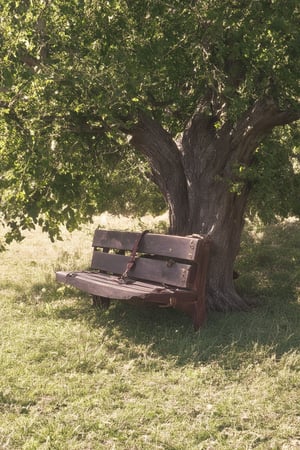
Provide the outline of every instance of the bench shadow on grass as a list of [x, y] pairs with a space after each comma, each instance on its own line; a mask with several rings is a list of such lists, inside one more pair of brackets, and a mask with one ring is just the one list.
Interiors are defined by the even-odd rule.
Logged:
[[246, 354], [249, 363], [249, 353], [256, 360], [272, 354], [279, 358], [285, 353], [299, 350], [300, 342], [300, 301], [299, 296], [300, 264], [300, 231], [299, 222], [286, 223], [266, 227], [262, 230], [259, 240], [253, 238], [250, 230], [245, 231], [237, 266], [240, 276], [237, 282], [237, 289], [241, 294], [256, 299], [258, 303], [257, 307], [249, 312], [223, 314], [219, 313], [210, 313], [205, 327], [197, 333], [193, 331], [190, 319], [175, 311], [148, 307], [144, 308], [131, 306], [119, 303], [103, 316], [99, 314], [94, 317], [94, 325], [101, 324], [106, 318], [109, 322], [106, 332], [111, 333], [110, 327], [117, 327], [120, 337], [124, 337], [136, 344], [149, 344], [152, 351], [166, 358], [176, 358], [178, 364], [185, 364], [190, 362], [221, 361], [228, 367], [235, 367], [243, 363]]
[[258, 303], [257, 307], [250, 312], [230, 313], [209, 313], [207, 323], [198, 333], [194, 332], [189, 318], [171, 309], [161, 309], [156, 307], [132, 305], [114, 301], [112, 308], [105, 312], [92, 309], [87, 295], [70, 290], [68, 295], [78, 296], [78, 306], [66, 305], [57, 309], [57, 315], [61, 318], [75, 318], [81, 315], [81, 319], [87, 320], [90, 326], [105, 328], [106, 336], [113, 339], [126, 340], [129, 344], [147, 346], [151, 353], [165, 359], [171, 359], [180, 365], [216, 361], [229, 368], [236, 368], [245, 362], [249, 363], [249, 355], [253, 355], [253, 363], [269, 355], [275, 355], [278, 359], [285, 353], [298, 350], [300, 345], [300, 311], [299, 288], [300, 270], [299, 266], [300, 256], [300, 235], [299, 222], [269, 226], [264, 229], [259, 240], [255, 241], [250, 232], [245, 232], [237, 267], [240, 274], [236, 287], [240, 293], [256, 299]]

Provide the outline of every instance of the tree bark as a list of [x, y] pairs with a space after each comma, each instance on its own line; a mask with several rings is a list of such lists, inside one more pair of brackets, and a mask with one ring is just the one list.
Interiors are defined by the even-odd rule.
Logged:
[[[289, 111], [280, 111], [271, 99], [263, 99], [254, 104], [234, 125], [228, 121], [217, 131], [211, 118], [199, 107], [187, 125], [180, 138], [175, 142], [167, 131], [156, 121], [145, 114], [141, 114], [138, 122], [131, 130], [133, 146], [146, 156], [152, 169], [153, 179], [160, 189], [169, 207], [170, 223], [170, 233], [179, 235], [198, 234], [210, 234], [212, 243], [207, 286], [207, 305], [209, 309], [223, 311], [248, 309], [249, 305], [235, 290], [233, 279], [233, 269], [235, 260], [239, 250], [244, 218], [250, 187], [237, 178], [237, 166], [250, 167], [253, 154], [263, 136], [271, 131], [274, 126], [285, 124], [295, 120], [295, 116]], [[239, 183], [239, 189], [234, 191], [232, 187], [234, 183]]]
[[152, 178], [161, 191], [169, 208], [170, 221], [172, 234], [182, 235], [187, 234], [186, 224], [188, 220], [187, 185], [181, 156], [176, 144], [168, 132], [163, 129], [160, 124], [146, 115], [141, 113], [138, 124], [131, 130], [132, 137], [131, 141], [132, 145], [145, 155], [149, 162], [152, 169]]

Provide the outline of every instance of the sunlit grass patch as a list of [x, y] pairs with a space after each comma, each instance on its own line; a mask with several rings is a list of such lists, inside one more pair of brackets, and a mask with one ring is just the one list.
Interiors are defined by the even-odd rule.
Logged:
[[254, 227], [246, 229], [241, 252], [237, 263], [240, 274], [237, 284], [239, 291], [258, 300], [257, 307], [250, 311], [230, 314], [210, 313], [206, 324], [198, 333], [194, 333], [189, 319], [176, 311], [116, 303], [106, 312], [92, 308], [89, 296], [74, 289], [55, 283], [54, 271], [58, 268], [73, 269], [87, 267], [91, 256], [92, 227], [65, 236], [65, 241], [52, 244], [39, 232], [29, 234], [29, 240], [14, 245], [2, 256], [0, 276], [1, 295], [0, 388], [0, 448], [12, 450], [53, 449], [196, 449], [298, 449], [300, 445], [300, 414], [299, 403], [300, 387], [299, 257], [299, 222], [261, 228], [256, 239]]

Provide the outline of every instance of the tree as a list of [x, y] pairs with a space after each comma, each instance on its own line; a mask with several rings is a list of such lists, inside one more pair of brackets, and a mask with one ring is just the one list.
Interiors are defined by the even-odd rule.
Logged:
[[[110, 1], [82, 0], [40, 0], [2, 1], [1, 12], [1, 143], [2, 170], [0, 185], [4, 220], [11, 228], [6, 239], [20, 237], [20, 229], [33, 227], [38, 223], [54, 237], [59, 233], [59, 225], [65, 222], [70, 229], [97, 211], [132, 203], [129, 192], [136, 192], [140, 178], [132, 176], [129, 166], [132, 162], [142, 170], [142, 186], [149, 175], [159, 189], [170, 211], [170, 232], [175, 234], [210, 233], [212, 240], [211, 261], [209, 270], [208, 305], [218, 310], [243, 309], [248, 305], [235, 291], [232, 279], [233, 265], [238, 252], [246, 208], [259, 174], [264, 178], [272, 161], [277, 160], [275, 167], [280, 167], [280, 157], [272, 158], [272, 148], [261, 143], [278, 126], [288, 127], [300, 118], [297, 68], [299, 64], [299, 7], [297, 1], [263, 0], [242, 1], [230, 0], [114, 0]], [[285, 149], [284, 173], [294, 174], [291, 165], [292, 149]], [[144, 159], [150, 168], [149, 173], [145, 171]]]

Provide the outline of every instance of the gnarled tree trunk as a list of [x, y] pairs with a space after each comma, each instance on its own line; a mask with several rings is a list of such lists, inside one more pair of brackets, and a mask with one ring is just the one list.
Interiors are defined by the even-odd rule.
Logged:
[[[251, 165], [252, 156], [260, 140], [275, 126], [290, 122], [290, 113], [280, 111], [271, 99], [264, 99], [255, 104], [236, 124], [226, 123], [218, 131], [214, 126], [212, 120], [199, 108], [187, 125], [180, 138], [175, 141], [167, 131], [156, 121], [145, 114], [141, 114], [138, 123], [132, 130], [132, 144], [147, 157], [152, 169], [153, 179], [162, 192], [169, 207], [170, 223], [170, 233], [182, 235], [195, 234], [210, 234], [212, 241], [212, 245], [208, 276], [208, 308], [221, 311], [248, 309], [247, 302], [238, 295], [233, 284], [233, 266], [239, 250], [241, 235], [243, 228], [245, 210], [250, 189], [247, 184], [238, 179], [238, 167], [247, 167]], [[233, 190], [235, 182], [238, 188]]]

